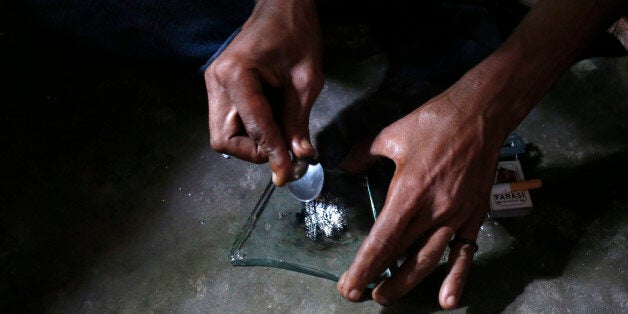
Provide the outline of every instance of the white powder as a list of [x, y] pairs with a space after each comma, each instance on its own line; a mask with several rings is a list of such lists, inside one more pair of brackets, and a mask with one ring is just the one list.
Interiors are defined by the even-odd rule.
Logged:
[[345, 215], [345, 209], [334, 202], [334, 198], [329, 195], [322, 195], [314, 201], [307, 202], [305, 206], [305, 221], [306, 235], [312, 240], [316, 240], [319, 236], [331, 237], [343, 230], [346, 224]]

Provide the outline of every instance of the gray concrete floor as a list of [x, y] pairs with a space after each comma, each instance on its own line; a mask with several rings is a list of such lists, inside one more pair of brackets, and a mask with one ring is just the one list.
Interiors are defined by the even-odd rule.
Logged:
[[[436, 295], [443, 271], [438, 271], [406, 298], [387, 308], [370, 301], [355, 304], [338, 297], [334, 282], [284, 270], [255, 267], [232, 267], [227, 252], [270, 176], [267, 167], [221, 157], [209, 148], [202, 80], [169, 67], [117, 66], [116, 60], [108, 60], [98, 67], [80, 62], [72, 67], [31, 63], [14, 66], [3, 97], [7, 106], [1, 116], [3, 127], [3, 166], [0, 261], [1, 265], [0, 296], [4, 309], [56, 312], [179, 312], [190, 313], [293, 312], [438, 312]], [[582, 60], [570, 69], [516, 131], [534, 146], [535, 154], [527, 163], [528, 176], [543, 179], [545, 187], [532, 195], [536, 207], [528, 217], [486, 221], [478, 241], [481, 247], [459, 312], [530, 312], [625, 313], [628, 309], [627, 243], [628, 229], [628, 157], [628, 58]], [[326, 83], [313, 111], [311, 125], [314, 134], [322, 134], [342, 111], [375, 93], [387, 75], [388, 59], [376, 51], [329, 66]]]

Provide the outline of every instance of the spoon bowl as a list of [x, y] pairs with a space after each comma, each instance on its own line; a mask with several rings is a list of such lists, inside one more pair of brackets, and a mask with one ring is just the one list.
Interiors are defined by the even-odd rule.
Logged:
[[320, 195], [324, 181], [324, 171], [320, 163], [312, 164], [305, 162], [304, 166], [303, 163], [297, 162], [299, 169], [295, 170], [296, 167], [293, 167], [293, 175], [297, 172], [304, 172], [300, 177], [286, 184], [288, 190], [298, 201], [307, 202], [314, 200]]

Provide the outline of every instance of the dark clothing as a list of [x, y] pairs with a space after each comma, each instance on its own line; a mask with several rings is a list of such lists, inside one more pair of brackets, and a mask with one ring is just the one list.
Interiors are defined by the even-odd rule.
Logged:
[[253, 0], [190, 0], [186, 1], [168, 0], [113, 1], [93, 0], [28, 0], [21, 4], [32, 20], [53, 32], [69, 35], [92, 47], [125, 56], [155, 59], [194, 59], [200, 64], [204, 63], [245, 20], [250, 14], [254, 5]]

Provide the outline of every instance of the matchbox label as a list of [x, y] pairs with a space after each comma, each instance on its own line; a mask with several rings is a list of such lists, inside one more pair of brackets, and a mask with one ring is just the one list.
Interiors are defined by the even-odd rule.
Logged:
[[[491, 210], [497, 210], [532, 207], [532, 204], [529, 192], [527, 190], [521, 191], [491, 195]], [[495, 180], [495, 184], [502, 183], [506, 183], [524, 180], [525, 179], [523, 174], [520, 162], [516, 160], [514, 161], [503, 161], [499, 162]]]

